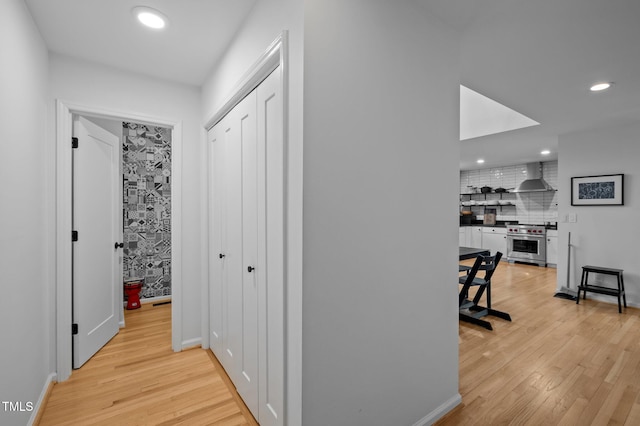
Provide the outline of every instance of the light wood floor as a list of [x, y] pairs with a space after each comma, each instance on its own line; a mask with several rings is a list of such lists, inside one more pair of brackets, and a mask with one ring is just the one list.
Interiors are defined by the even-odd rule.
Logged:
[[74, 370], [70, 379], [54, 386], [41, 418], [40, 425], [188, 425], [253, 425], [257, 424], [239, 398], [225, 373], [210, 352], [197, 348], [175, 353], [171, 350], [171, 304], [154, 307], [149, 303], [137, 310], [125, 311], [126, 327], [79, 370]]
[[[493, 308], [510, 312], [513, 323], [492, 317], [493, 332], [464, 322], [459, 325], [461, 405], [440, 421], [437, 425], [602, 425], [609, 424], [640, 425], [640, 309], [628, 308], [619, 315], [616, 305], [591, 300], [576, 302], [552, 297], [556, 287], [556, 269], [501, 263], [493, 279]], [[139, 310], [126, 312], [127, 327], [81, 369], [74, 371], [69, 381], [55, 385], [42, 417], [41, 425], [60, 425], [201, 424], [234, 425], [256, 424], [233, 390], [232, 386], [208, 350], [194, 349], [173, 354], [170, 345], [170, 305], [155, 307], [145, 306]]]
[[578, 305], [573, 301], [553, 297], [556, 286], [556, 269], [524, 265], [511, 265], [502, 261], [492, 281], [492, 303], [494, 308], [510, 313], [513, 323], [488, 316], [495, 330], [491, 331], [466, 323], [459, 323], [460, 385], [462, 404], [440, 421], [437, 425], [640, 425], [640, 309], [628, 308], [618, 315], [617, 300], [611, 296], [611, 304], [587, 299]]

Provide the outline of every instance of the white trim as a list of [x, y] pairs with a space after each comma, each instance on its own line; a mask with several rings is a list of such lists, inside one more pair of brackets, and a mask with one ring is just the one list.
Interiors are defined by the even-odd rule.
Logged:
[[59, 382], [67, 380], [71, 374], [72, 359], [71, 344], [71, 254], [72, 248], [70, 235], [72, 230], [71, 215], [71, 156], [72, 114], [158, 125], [172, 128], [172, 155], [171, 172], [172, 200], [171, 206], [172, 224], [171, 239], [172, 255], [172, 349], [177, 352], [182, 351], [182, 308], [181, 304], [182, 278], [182, 214], [182, 121], [145, 115], [133, 112], [109, 110], [97, 107], [76, 104], [63, 100], [56, 100], [56, 244], [56, 362], [57, 378]]
[[198, 338], [189, 339], [182, 342], [181, 345], [181, 350], [189, 349], [202, 346], [202, 339], [198, 337]]
[[284, 54], [288, 31], [283, 31], [241, 78], [232, 91], [232, 95], [205, 124], [205, 129], [208, 131], [213, 127], [236, 105], [254, 89], [274, 70], [280, 65], [284, 65]]
[[[256, 62], [246, 71], [234, 88], [230, 97], [207, 121], [204, 127], [208, 131], [213, 127], [272, 72], [279, 66], [282, 74], [281, 85], [283, 104], [284, 186], [284, 283], [285, 299], [283, 303], [285, 328], [284, 359], [285, 370], [284, 385], [284, 414], [283, 425], [297, 425], [302, 423], [302, 367], [301, 363], [302, 343], [301, 323], [302, 319], [302, 289], [291, 286], [288, 278], [289, 266], [288, 261], [290, 254], [288, 250], [289, 206], [289, 187], [288, 183], [289, 173], [289, 84], [288, 31], [284, 30], [269, 46]], [[202, 308], [203, 343], [209, 344], [209, 318], [208, 287], [210, 279], [208, 248], [208, 241], [203, 252], [203, 270], [204, 276], [202, 293], [203, 297]], [[209, 174], [203, 175], [204, 188], [203, 195], [205, 200], [209, 200], [210, 192], [208, 188]], [[208, 137], [204, 139], [207, 146], [203, 156], [205, 167], [208, 173]], [[208, 223], [209, 211], [209, 202], [203, 207]], [[206, 328], [203, 322], [207, 322]]]
[[[154, 296], [156, 297], [144, 298], [140, 298], [140, 303], [141, 305], [146, 304], [148, 304], [160, 302], [171, 302], [172, 300], [171, 296]], [[123, 301], [123, 306], [126, 310], [127, 303], [126, 301]]]
[[434, 424], [438, 420], [461, 403], [462, 401], [461, 395], [458, 392], [457, 394], [442, 404], [423, 418], [416, 422], [413, 426], [426, 426]]
[[30, 426], [33, 425], [40, 412], [40, 410], [44, 410], [45, 407], [41, 406], [49, 390], [51, 383], [56, 381], [56, 374], [51, 372], [47, 377], [38, 399], [34, 406], [27, 424]]
[[[201, 327], [202, 349], [210, 349], [210, 327], [209, 304], [209, 237], [201, 238], [201, 275], [202, 279], [201, 296]], [[203, 136], [204, 143], [201, 148], [201, 175], [200, 182], [202, 183], [200, 200], [206, 200], [201, 205], [201, 210], [200, 235], [209, 236], [209, 196], [210, 192], [209, 187], [209, 175], [210, 171], [208, 166], [209, 150], [208, 136], [207, 131], [203, 128], [204, 138]]]
[[171, 159], [171, 254], [172, 261], [171, 270], [171, 298], [172, 302], [171, 306], [172, 324], [172, 348], [174, 352], [179, 352], [183, 349], [181, 345], [183, 325], [182, 316], [182, 242], [182, 180], [183, 158], [182, 154], [183, 144], [182, 122], [179, 121], [174, 124], [172, 134]]

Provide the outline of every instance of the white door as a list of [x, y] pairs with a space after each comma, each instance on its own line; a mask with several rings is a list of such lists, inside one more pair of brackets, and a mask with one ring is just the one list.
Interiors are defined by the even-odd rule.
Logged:
[[258, 259], [258, 245], [257, 168], [258, 142], [256, 124], [256, 95], [254, 91], [237, 105], [234, 111], [237, 115], [238, 126], [240, 133], [238, 142], [241, 147], [242, 171], [242, 253], [243, 263], [242, 270], [243, 274], [242, 285], [242, 356], [240, 368], [241, 372], [240, 381], [236, 383], [236, 388], [250, 410], [256, 414], [258, 410], [258, 284], [264, 279], [263, 268]]
[[282, 71], [278, 68], [261, 83], [257, 90], [258, 162], [257, 166], [258, 184], [258, 252], [260, 269], [256, 271], [260, 277], [259, 286], [259, 408], [258, 421], [263, 426], [284, 425], [284, 351], [285, 347], [284, 334], [284, 261], [285, 209], [284, 188], [285, 152], [283, 130], [283, 104], [281, 86]]
[[115, 242], [122, 242], [122, 212], [120, 207], [122, 188], [119, 166], [120, 143], [119, 138], [82, 117], [74, 117], [74, 135], [78, 140], [78, 148], [73, 149], [73, 229], [78, 232], [78, 240], [73, 243], [73, 323], [77, 325], [77, 332], [73, 337], [73, 368], [79, 368], [118, 332], [120, 290], [122, 283], [121, 249], [115, 247]]
[[230, 377], [247, 406], [261, 425], [282, 425], [284, 406], [284, 153], [282, 123], [282, 105], [279, 69], [247, 96], [215, 126], [209, 131], [210, 153], [210, 248], [210, 315], [211, 347]]
[[208, 132], [208, 140], [210, 144], [209, 157], [210, 170], [209, 181], [209, 187], [211, 191], [209, 199], [209, 224], [210, 228], [209, 249], [209, 295], [210, 317], [210, 348], [217, 354], [222, 362], [221, 355], [224, 351], [224, 335], [225, 318], [223, 314], [225, 307], [224, 301], [228, 280], [228, 271], [226, 258], [227, 254], [226, 201], [225, 203], [226, 173], [225, 164], [226, 146], [222, 126], [217, 126]]

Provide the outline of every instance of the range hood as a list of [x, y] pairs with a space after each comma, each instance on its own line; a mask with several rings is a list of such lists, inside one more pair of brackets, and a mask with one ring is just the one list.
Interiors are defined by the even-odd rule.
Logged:
[[526, 164], [526, 178], [515, 190], [511, 191], [517, 193], [524, 192], [534, 192], [551, 191], [554, 189], [542, 178], [542, 163], [537, 162], [535, 163], [530, 163]]

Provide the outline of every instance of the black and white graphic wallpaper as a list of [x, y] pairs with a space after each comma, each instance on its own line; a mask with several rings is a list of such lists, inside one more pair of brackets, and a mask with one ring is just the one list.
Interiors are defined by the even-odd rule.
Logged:
[[144, 286], [140, 294], [141, 298], [171, 296], [171, 129], [127, 122], [123, 122], [123, 170], [124, 254], [123, 267], [125, 280], [135, 278], [144, 280]]

